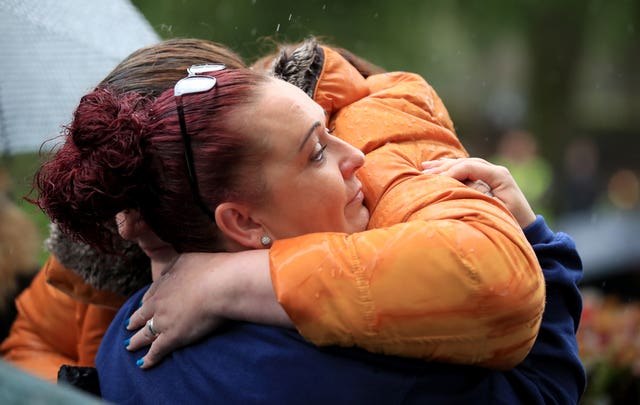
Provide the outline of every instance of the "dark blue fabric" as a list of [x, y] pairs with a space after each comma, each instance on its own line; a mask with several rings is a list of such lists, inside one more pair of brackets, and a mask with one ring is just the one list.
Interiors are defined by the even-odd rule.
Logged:
[[125, 321], [137, 307], [144, 290], [132, 297], [122, 308], [106, 334], [97, 357], [97, 364], [103, 398], [116, 403], [135, 404], [219, 403], [224, 404], [491, 404], [576, 403], [585, 386], [585, 374], [577, 354], [575, 335], [581, 309], [581, 299], [575, 284], [581, 273], [581, 263], [570, 238], [562, 234], [553, 235], [541, 217], [526, 231], [543, 265], [548, 285], [548, 301], [539, 338], [527, 359], [515, 369], [507, 372], [494, 371], [468, 366], [442, 364], [371, 354], [358, 349], [313, 347], [294, 331], [245, 323], [230, 323], [202, 342], [175, 352], [154, 369], [142, 371], [135, 364], [144, 352], [131, 353], [124, 349], [124, 340], [132, 335], [124, 327]]

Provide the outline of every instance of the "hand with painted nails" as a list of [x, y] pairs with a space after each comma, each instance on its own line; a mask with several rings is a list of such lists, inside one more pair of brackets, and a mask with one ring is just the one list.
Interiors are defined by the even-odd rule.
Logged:
[[[154, 281], [143, 297], [140, 307], [132, 314], [125, 326], [129, 331], [138, 331], [125, 343], [127, 350], [134, 351], [150, 345], [149, 351], [136, 363], [139, 367], [147, 369], [156, 365], [167, 354], [180, 347], [184, 346], [197, 340], [220, 325], [224, 321], [221, 317], [211, 315], [215, 310], [208, 308], [225, 299], [222, 289], [218, 288], [219, 294], [212, 298], [210, 290], [204, 290], [197, 287], [207, 284], [207, 278], [211, 278], [213, 272], [193, 271], [205, 266], [194, 266], [194, 261], [203, 255], [192, 255], [183, 255], [174, 262], [174, 266], [166, 271]], [[153, 319], [153, 334], [148, 324]], [[215, 256], [210, 255], [206, 257], [209, 262]], [[187, 266], [187, 271], [179, 271]], [[179, 262], [178, 269], [174, 268]], [[184, 289], [186, 283], [189, 287]]]
[[479, 158], [473, 158], [447, 159], [449, 158], [423, 162], [422, 167], [424, 173], [443, 175], [454, 178], [483, 193], [490, 193], [504, 204], [514, 216], [521, 228], [525, 228], [536, 220], [536, 216], [526, 198], [518, 186], [508, 169], [502, 166], [496, 165]]
[[[275, 298], [266, 258], [267, 250], [255, 250], [231, 254], [225, 253], [212, 254], [192, 253], [181, 254], [163, 274], [154, 281], [143, 297], [140, 307], [132, 314], [126, 327], [130, 331], [138, 330], [125, 344], [127, 350], [134, 351], [150, 345], [149, 351], [138, 362], [141, 368], [147, 369], [156, 365], [168, 354], [179, 348], [195, 342], [218, 328], [221, 324], [230, 319], [252, 321], [258, 323], [265, 323], [293, 328], [293, 324]], [[148, 325], [151, 319], [156, 336], [152, 334]]]

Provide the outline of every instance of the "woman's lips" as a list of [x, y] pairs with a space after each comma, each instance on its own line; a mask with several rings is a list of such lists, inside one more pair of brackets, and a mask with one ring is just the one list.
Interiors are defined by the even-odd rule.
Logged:
[[361, 188], [360, 187], [354, 196], [349, 202], [348, 205], [350, 205], [354, 203], [359, 203], [361, 204], [364, 198], [364, 195]]

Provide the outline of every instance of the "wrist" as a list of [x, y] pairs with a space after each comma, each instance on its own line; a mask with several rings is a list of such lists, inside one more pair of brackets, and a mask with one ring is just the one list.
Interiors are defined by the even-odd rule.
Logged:
[[269, 251], [265, 249], [258, 249], [230, 254], [221, 270], [219, 282], [225, 284], [221, 301], [217, 304], [219, 316], [240, 321], [244, 321], [279, 326], [292, 326], [291, 322], [283, 309], [277, 301], [270, 275], [269, 260]]
[[529, 211], [523, 215], [518, 221], [520, 226], [523, 230], [525, 229], [535, 222], [537, 217], [536, 216], [533, 212], [534, 211]]

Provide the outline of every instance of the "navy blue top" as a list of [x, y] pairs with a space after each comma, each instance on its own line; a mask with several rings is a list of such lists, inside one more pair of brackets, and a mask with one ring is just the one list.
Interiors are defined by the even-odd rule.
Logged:
[[503, 372], [468, 366], [444, 364], [372, 354], [356, 348], [314, 347], [293, 330], [238, 322], [230, 323], [199, 343], [176, 351], [151, 370], [140, 370], [135, 361], [144, 355], [144, 350], [132, 353], [125, 349], [123, 342], [133, 334], [125, 329], [124, 323], [137, 308], [145, 289], [135, 294], [121, 309], [104, 337], [96, 360], [103, 398], [116, 403], [135, 404], [219, 403], [226, 404], [461, 404], [477, 403], [488, 404], [546, 403], [575, 404], [584, 390], [586, 378], [578, 353], [575, 335], [581, 311], [581, 299], [576, 283], [581, 275], [581, 263], [572, 240], [563, 233], [553, 234], [542, 218], [538, 218], [525, 232], [541, 263], [547, 283], [547, 302], [538, 339], [526, 360], [513, 370]]

